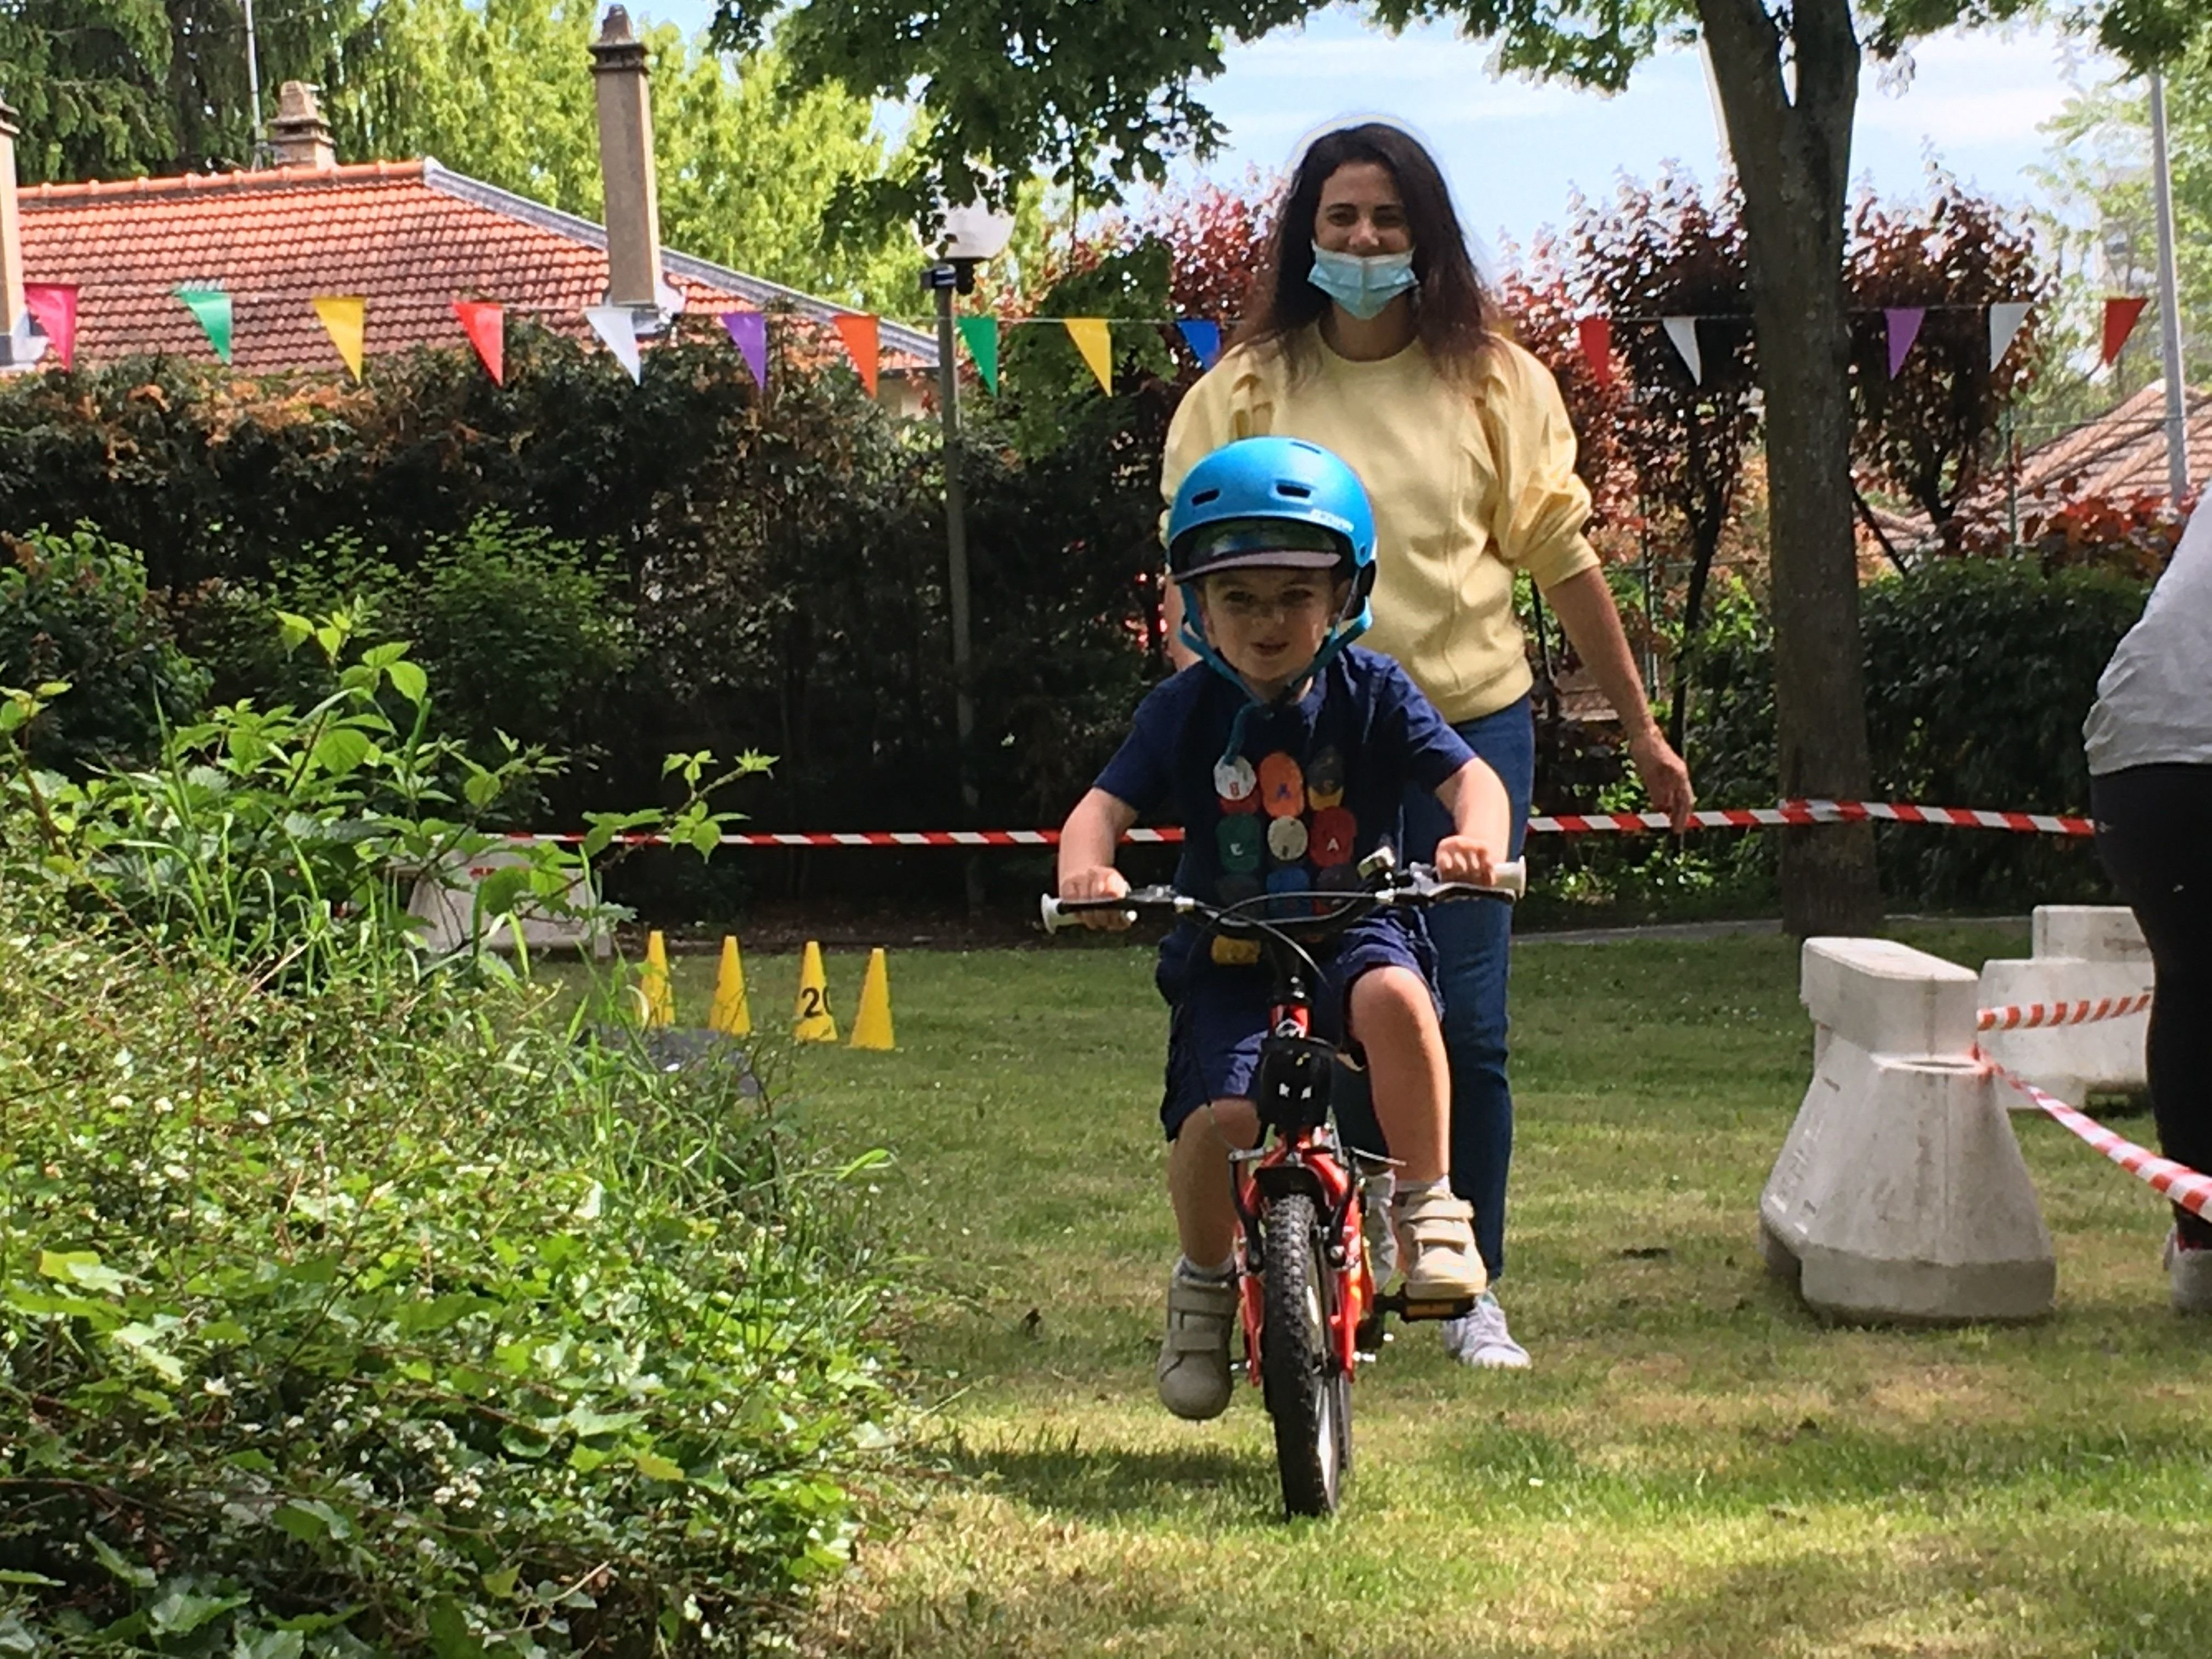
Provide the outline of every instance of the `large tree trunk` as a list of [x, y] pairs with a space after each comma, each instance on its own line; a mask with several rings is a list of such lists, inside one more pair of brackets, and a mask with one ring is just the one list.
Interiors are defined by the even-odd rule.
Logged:
[[[1849, 337], [1844, 277], [1845, 190], [1860, 58], [1847, 0], [1796, 0], [1787, 36], [1760, 0], [1695, 0], [1744, 196], [1752, 301], [1767, 430], [1779, 781], [1784, 796], [1863, 799], [1870, 789], [1850, 454]], [[1870, 825], [1785, 830], [1780, 865], [1784, 923], [1794, 935], [1869, 933], [1881, 917]]]

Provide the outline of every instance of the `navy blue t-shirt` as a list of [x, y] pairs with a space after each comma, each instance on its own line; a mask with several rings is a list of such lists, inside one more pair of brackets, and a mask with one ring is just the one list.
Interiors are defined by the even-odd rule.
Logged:
[[1402, 800], [1409, 786], [1431, 793], [1473, 758], [1473, 753], [1393, 659], [1355, 647], [1338, 654], [1296, 703], [1279, 702], [1249, 714], [1236, 760], [1224, 763], [1224, 750], [1247, 694], [1209, 666], [1195, 664], [1155, 689], [1139, 708], [1127, 738], [1094, 785], [1144, 815], [1171, 805], [1187, 832], [1176, 884], [1181, 891], [1216, 904], [1231, 904], [1267, 891], [1348, 890], [1358, 887], [1357, 863], [1384, 842], [1400, 845]]

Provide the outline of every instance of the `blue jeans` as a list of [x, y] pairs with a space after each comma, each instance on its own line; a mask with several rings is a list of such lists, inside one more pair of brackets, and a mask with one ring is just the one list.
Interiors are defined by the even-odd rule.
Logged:
[[[1504, 1213], [1513, 1135], [1512, 1101], [1507, 1075], [1507, 1008], [1511, 912], [1508, 905], [1480, 899], [1437, 906], [1425, 915], [1437, 962], [1437, 990], [1443, 1005], [1443, 1030], [1451, 1071], [1449, 1151], [1453, 1190], [1473, 1206], [1477, 1246], [1492, 1280], [1504, 1273]], [[1534, 746], [1531, 704], [1525, 696], [1510, 706], [1455, 728], [1477, 754], [1498, 773], [1509, 795], [1512, 813], [1510, 856], [1522, 854], [1533, 787]], [[1451, 823], [1434, 795], [1413, 790], [1405, 803], [1405, 858], [1428, 862]], [[1335, 1091], [1340, 1130], [1352, 1146], [1380, 1151], [1383, 1143], [1364, 1087], [1339, 1087]]]

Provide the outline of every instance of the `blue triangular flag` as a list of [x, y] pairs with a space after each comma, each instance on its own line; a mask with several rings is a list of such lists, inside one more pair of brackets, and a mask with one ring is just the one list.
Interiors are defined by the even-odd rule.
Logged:
[[1186, 342], [1196, 356], [1202, 369], [1211, 369], [1218, 359], [1221, 349], [1221, 331], [1218, 323], [1203, 319], [1185, 319], [1178, 322], [1177, 326]]

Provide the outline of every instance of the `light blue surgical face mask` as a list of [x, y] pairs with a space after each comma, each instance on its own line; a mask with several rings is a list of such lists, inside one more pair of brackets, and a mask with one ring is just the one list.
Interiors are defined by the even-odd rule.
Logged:
[[1372, 319], [1386, 307], [1394, 298], [1418, 285], [1411, 252], [1361, 256], [1325, 250], [1316, 242], [1309, 280], [1349, 314], [1362, 319]]

